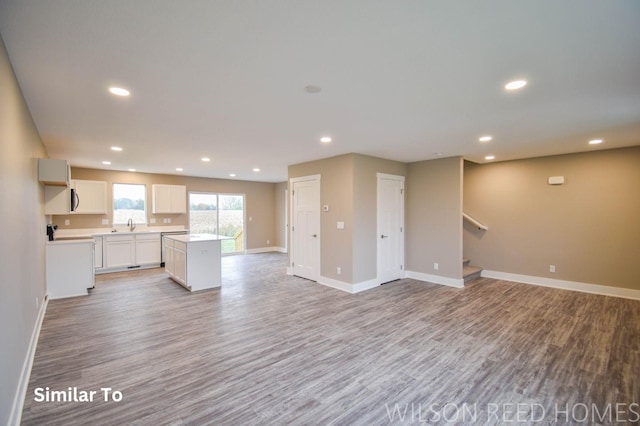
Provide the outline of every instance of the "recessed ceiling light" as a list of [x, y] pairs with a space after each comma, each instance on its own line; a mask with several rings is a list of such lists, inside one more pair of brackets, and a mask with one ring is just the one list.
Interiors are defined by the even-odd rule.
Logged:
[[601, 139], [595, 139], [590, 141], [589, 140], [589, 144], [594, 145], [600, 144], [604, 141]]
[[119, 87], [110, 87], [109, 90], [109, 92], [115, 95], [125, 97], [130, 95], [130, 91], [126, 89]]
[[234, 173], [230, 173], [229, 175], [230, 177], [234, 177], [237, 175]]
[[488, 136], [483, 136], [479, 138], [479, 141], [482, 142], [487, 142], [492, 140], [492, 136], [486, 135]]
[[494, 160], [495, 158], [495, 156], [493, 155], [487, 155], [486, 157], [485, 155], [485, 160]]
[[131, 168], [127, 170], [130, 172], [134, 172], [137, 170], [133, 168]]
[[515, 90], [520, 89], [527, 85], [527, 81], [525, 80], [515, 80], [506, 84], [504, 87], [507, 90]]
[[210, 158], [206, 157], [202, 157], [201, 160], [201, 161], [206, 162], [210, 162]]
[[111, 162], [109, 161], [102, 161], [102, 164], [107, 165], [111, 165]]
[[327, 136], [323, 136], [325, 137], [321, 137], [320, 140], [323, 143], [330, 143], [332, 140], [332, 138]]
[[111, 149], [112, 151], [116, 151], [118, 152], [123, 151], [123, 148], [116, 146], [112, 146]]
[[256, 172], [260, 172], [260, 168], [253, 168], [253, 171]]
[[179, 172], [182, 172], [183, 170], [183, 168], [176, 168], [175, 170]]
[[315, 94], [321, 92], [321, 87], [313, 85], [306, 85], [304, 89], [306, 93]]

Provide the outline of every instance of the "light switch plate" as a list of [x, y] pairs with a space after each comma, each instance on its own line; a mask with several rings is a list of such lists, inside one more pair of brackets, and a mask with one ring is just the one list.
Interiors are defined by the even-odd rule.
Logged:
[[154, 224], [156, 223], [156, 219], [154, 218], [150, 218], [149, 222], [150, 224]]
[[64, 224], [66, 225], [64, 226], [68, 226], [70, 225], [70, 221], [69, 219], [65, 219]]
[[337, 224], [337, 229], [344, 229], [345, 227], [345, 223], [342, 221], [338, 221]]

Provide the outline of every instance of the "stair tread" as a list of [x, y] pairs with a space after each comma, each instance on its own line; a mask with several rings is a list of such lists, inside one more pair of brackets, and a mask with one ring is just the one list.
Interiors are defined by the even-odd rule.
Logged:
[[463, 269], [463, 277], [465, 277], [482, 271], [483, 270], [481, 267], [471, 266], [464, 266]]
[[463, 264], [464, 266], [468, 266], [470, 262], [470, 259], [465, 257], [463, 259]]

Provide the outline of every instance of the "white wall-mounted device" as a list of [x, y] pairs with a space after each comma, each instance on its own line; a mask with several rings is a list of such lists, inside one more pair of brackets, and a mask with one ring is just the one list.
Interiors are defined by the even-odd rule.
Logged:
[[553, 176], [548, 178], [548, 184], [551, 185], [560, 185], [564, 184], [565, 178], [564, 180], [564, 176]]

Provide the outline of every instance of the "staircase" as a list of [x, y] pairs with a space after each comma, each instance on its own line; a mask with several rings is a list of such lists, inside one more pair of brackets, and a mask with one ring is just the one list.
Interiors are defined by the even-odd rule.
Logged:
[[470, 265], [470, 259], [464, 257], [463, 262], [463, 278], [465, 284], [480, 277], [481, 276], [482, 268]]

